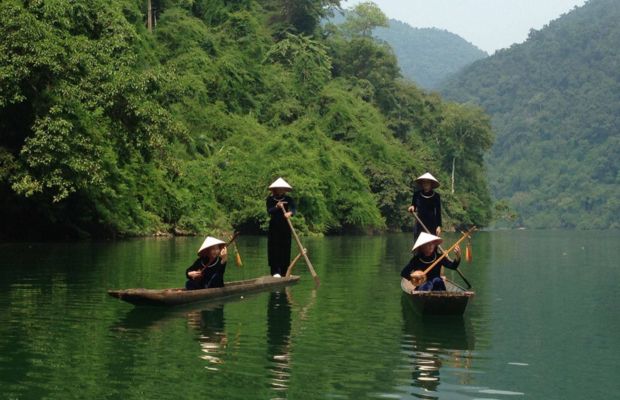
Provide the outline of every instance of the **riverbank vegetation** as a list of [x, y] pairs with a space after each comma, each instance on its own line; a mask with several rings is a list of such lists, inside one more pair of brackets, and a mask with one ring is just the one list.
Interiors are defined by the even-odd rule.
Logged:
[[[413, 223], [406, 213], [414, 178], [428, 170], [440, 179], [447, 224], [487, 224], [491, 217], [491, 205], [482, 158], [493, 142], [490, 121], [479, 108], [446, 102], [402, 79], [392, 49], [370, 38], [364, 25], [349, 24], [346, 29], [318, 23], [338, 0], [154, 1], [152, 32], [145, 24], [147, 2], [124, 0], [7, 1], [0, 3], [0, 211], [3, 238], [36, 237], [147, 235], [159, 232], [196, 233], [223, 227], [256, 233], [265, 229], [267, 218], [264, 201], [268, 184], [280, 175], [293, 185], [299, 211], [296, 224], [301, 230], [317, 233], [364, 232], [407, 229]], [[372, 24], [379, 10], [370, 2], [351, 14]]]

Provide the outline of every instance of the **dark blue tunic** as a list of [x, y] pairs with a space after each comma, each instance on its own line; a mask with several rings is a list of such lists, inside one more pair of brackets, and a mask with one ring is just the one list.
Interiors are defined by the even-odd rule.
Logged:
[[290, 262], [291, 244], [291, 231], [287, 221], [282, 210], [275, 205], [280, 201], [286, 202], [285, 207], [286, 210], [295, 213], [296, 209], [295, 204], [292, 198], [286, 195], [276, 197], [271, 195], [266, 198], [266, 207], [270, 217], [268, 235], [268, 263], [270, 267], [272, 275], [277, 274], [284, 276]]
[[[429, 192], [425, 193], [420, 190], [414, 192], [412, 200], [412, 204], [415, 208], [415, 211], [420, 219], [428, 229], [431, 234], [436, 235], [436, 228], [442, 226], [441, 209], [441, 201], [439, 193], [432, 190]], [[416, 224], [414, 234], [414, 238], [418, 237], [420, 233], [425, 231], [423, 227], [416, 220]]]
[[[186, 276], [188, 280], [186, 283], [186, 289], [190, 290], [197, 289], [224, 287], [224, 276], [226, 268], [226, 263], [222, 263], [219, 255], [214, 262], [208, 265], [208, 258], [198, 258], [186, 271]], [[195, 280], [190, 278], [188, 272], [202, 270], [203, 270], [201, 278]]]

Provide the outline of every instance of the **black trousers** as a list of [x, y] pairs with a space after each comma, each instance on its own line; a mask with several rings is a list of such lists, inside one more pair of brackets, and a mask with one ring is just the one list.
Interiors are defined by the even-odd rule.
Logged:
[[290, 229], [287, 225], [285, 229], [279, 228], [270, 229], [268, 235], [268, 262], [271, 271], [271, 275], [278, 274], [284, 276], [290, 263], [291, 249], [291, 233]]

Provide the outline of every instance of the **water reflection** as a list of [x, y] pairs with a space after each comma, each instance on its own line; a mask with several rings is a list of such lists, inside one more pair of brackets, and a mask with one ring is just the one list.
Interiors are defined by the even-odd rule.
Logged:
[[225, 353], [228, 343], [228, 337], [225, 330], [224, 308], [224, 304], [218, 304], [202, 310], [189, 312], [187, 316], [188, 325], [200, 331], [200, 335], [198, 339], [202, 352], [201, 358], [209, 363], [206, 368], [212, 370], [218, 370], [217, 365], [224, 363], [222, 358]]
[[273, 390], [277, 392], [285, 392], [275, 398], [286, 398], [285, 393], [288, 388], [288, 383], [290, 379], [291, 339], [291, 293], [289, 288], [285, 288], [284, 290], [271, 292], [269, 298], [267, 314], [267, 350], [270, 363], [269, 369], [271, 374], [270, 385]]
[[473, 379], [472, 362], [474, 345], [475, 341], [469, 321], [460, 316], [451, 317], [443, 316], [423, 316], [416, 314], [407, 297], [403, 295], [401, 305], [403, 320], [402, 352], [406, 355], [407, 363], [410, 367], [412, 376], [411, 383], [413, 390], [410, 394], [416, 398], [429, 399], [439, 399], [439, 387], [443, 382], [452, 385], [467, 385], [472, 383]]
[[131, 309], [116, 322], [111, 328], [113, 331], [122, 332], [139, 331], [149, 329], [156, 329], [164, 324], [168, 320], [176, 316], [175, 314], [167, 310], [153, 307], [135, 307]]

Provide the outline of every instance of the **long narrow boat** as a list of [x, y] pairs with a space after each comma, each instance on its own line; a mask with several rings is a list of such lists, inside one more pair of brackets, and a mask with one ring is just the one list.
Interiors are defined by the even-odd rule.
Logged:
[[183, 288], [163, 289], [147, 289], [141, 288], [118, 290], [108, 290], [109, 295], [135, 305], [158, 305], [169, 306], [185, 304], [200, 301], [217, 300], [235, 296], [245, 293], [250, 293], [268, 289], [290, 285], [295, 283], [301, 278], [292, 274], [291, 276], [278, 278], [266, 276], [248, 280], [227, 282], [224, 287], [218, 288], [191, 290], [187, 290]]
[[449, 280], [445, 278], [446, 291], [414, 291], [414, 287], [411, 282], [405, 279], [401, 279], [401, 287], [405, 296], [407, 296], [416, 312], [425, 315], [462, 315], [469, 301], [475, 294], [475, 292], [466, 290], [458, 286]]

